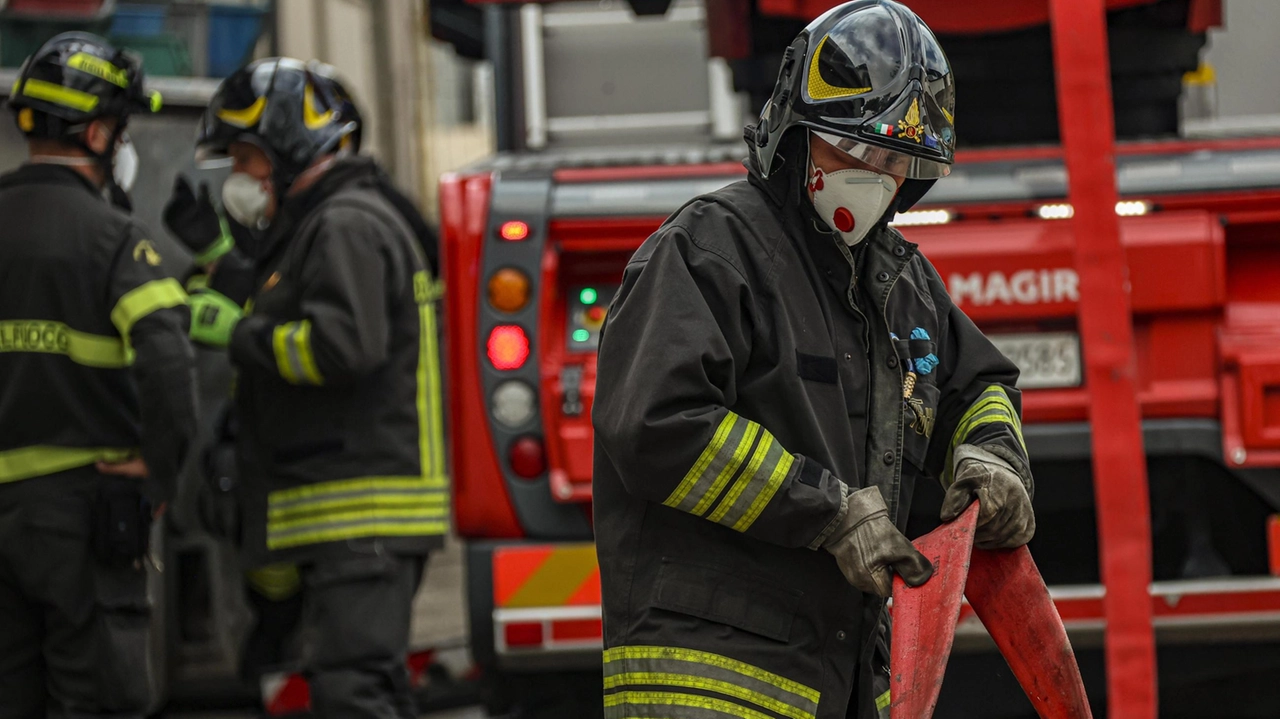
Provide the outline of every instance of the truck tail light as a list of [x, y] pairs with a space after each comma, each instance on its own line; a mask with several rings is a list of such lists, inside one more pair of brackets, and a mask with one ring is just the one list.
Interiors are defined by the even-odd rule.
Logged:
[[500, 226], [499, 233], [502, 239], [509, 241], [521, 241], [527, 239], [530, 233], [530, 229], [528, 224], [522, 221], [509, 221], [504, 223]]
[[494, 308], [507, 313], [514, 313], [524, 308], [528, 303], [530, 296], [530, 280], [522, 271], [506, 268], [494, 273], [488, 283], [488, 290], [489, 302]]
[[514, 648], [539, 647], [543, 644], [544, 630], [542, 622], [522, 622], [506, 624], [504, 628], [504, 639], [507, 647]]
[[505, 426], [512, 428], [519, 428], [533, 418], [536, 398], [534, 390], [527, 383], [513, 380], [500, 384], [493, 393], [492, 400], [492, 412], [494, 417]]
[[556, 641], [563, 642], [571, 642], [599, 640], [603, 637], [602, 619], [578, 619], [576, 620], [556, 620], [551, 623], [552, 638]]
[[525, 436], [513, 441], [509, 451], [509, 461], [512, 471], [520, 477], [527, 479], [533, 479], [542, 475], [546, 470], [546, 463], [545, 448], [541, 439], [529, 436]]
[[519, 325], [500, 325], [493, 328], [490, 334], [487, 344], [487, 354], [496, 370], [513, 370], [522, 367], [530, 354], [530, 347], [528, 338], [524, 330]]

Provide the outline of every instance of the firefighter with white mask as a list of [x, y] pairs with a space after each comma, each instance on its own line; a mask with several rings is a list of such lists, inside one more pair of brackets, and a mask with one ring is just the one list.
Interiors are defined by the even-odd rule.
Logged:
[[981, 502], [977, 543], [985, 547], [1018, 547], [1033, 535], [1032, 478], [1021, 432], [1017, 370], [952, 302], [932, 265], [888, 223], [919, 200], [954, 161], [954, 76], [934, 35], [910, 9], [889, 0], [856, 0], [835, 8], [810, 24], [786, 51], [775, 90], [758, 123], [747, 130], [749, 179], [693, 200], [673, 215], [630, 259], [602, 330], [594, 410], [594, 526], [603, 587], [605, 719], [782, 715], [826, 719], [888, 717], [890, 703], [887, 598], [895, 572], [913, 587], [929, 581], [933, 568], [904, 535], [917, 480], [940, 481], [946, 489], [941, 520], [952, 519], [977, 497]]

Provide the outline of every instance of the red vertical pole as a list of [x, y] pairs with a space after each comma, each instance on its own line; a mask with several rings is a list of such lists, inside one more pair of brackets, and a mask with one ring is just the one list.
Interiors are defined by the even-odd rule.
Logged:
[[1108, 715], [1113, 719], [1156, 719], [1155, 651], [1150, 599], [1151, 563], [1149, 503], [1140, 411], [1136, 399], [1132, 320], [1126, 265], [1115, 208], [1117, 196], [1114, 156], [1114, 129], [1104, 0], [1050, 0], [1060, 125], [1069, 179], [1069, 198], [1074, 207], [1073, 229], [1080, 291], [1079, 318], [1091, 406], [1093, 461], [1102, 575], [1105, 584], [1106, 660], [1108, 679]]

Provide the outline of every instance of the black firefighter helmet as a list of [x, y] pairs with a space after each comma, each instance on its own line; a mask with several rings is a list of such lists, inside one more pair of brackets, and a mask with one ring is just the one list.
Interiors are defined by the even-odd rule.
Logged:
[[777, 163], [776, 153], [784, 135], [793, 128], [804, 127], [858, 159], [887, 172], [916, 181], [910, 189], [904, 185], [903, 195], [913, 194], [912, 203], [937, 179], [948, 174], [954, 159], [954, 87], [951, 66], [932, 32], [914, 12], [893, 0], [854, 0], [831, 9], [808, 25], [786, 51], [773, 94], [763, 110], [758, 124], [746, 132], [752, 155], [761, 173], [767, 178]]
[[344, 90], [334, 79], [334, 68], [314, 61], [309, 63], [290, 58], [267, 58], [247, 65], [226, 78], [212, 98], [199, 127], [197, 139], [197, 157], [202, 160], [225, 157], [232, 142], [247, 142], [257, 145], [271, 159], [278, 196], [282, 196], [302, 172], [320, 157], [347, 147], [359, 128], [358, 117]]
[[113, 47], [100, 37], [83, 32], [69, 32], [54, 36], [23, 63], [11, 93], [8, 105], [15, 113], [19, 129], [28, 136], [55, 139], [77, 134], [91, 121], [105, 116], [125, 120], [133, 112], [157, 112], [161, 105], [160, 94], [144, 92], [144, 75], [140, 62], [134, 57]]

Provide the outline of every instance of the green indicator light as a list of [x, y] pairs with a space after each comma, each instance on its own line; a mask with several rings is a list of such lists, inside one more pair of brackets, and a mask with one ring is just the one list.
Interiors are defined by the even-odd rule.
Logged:
[[583, 305], [593, 305], [598, 299], [598, 292], [593, 288], [588, 287], [581, 290], [580, 295], [580, 300]]
[[588, 330], [579, 328], [572, 333], [572, 338], [575, 342], [584, 343], [590, 340], [590, 333]]

